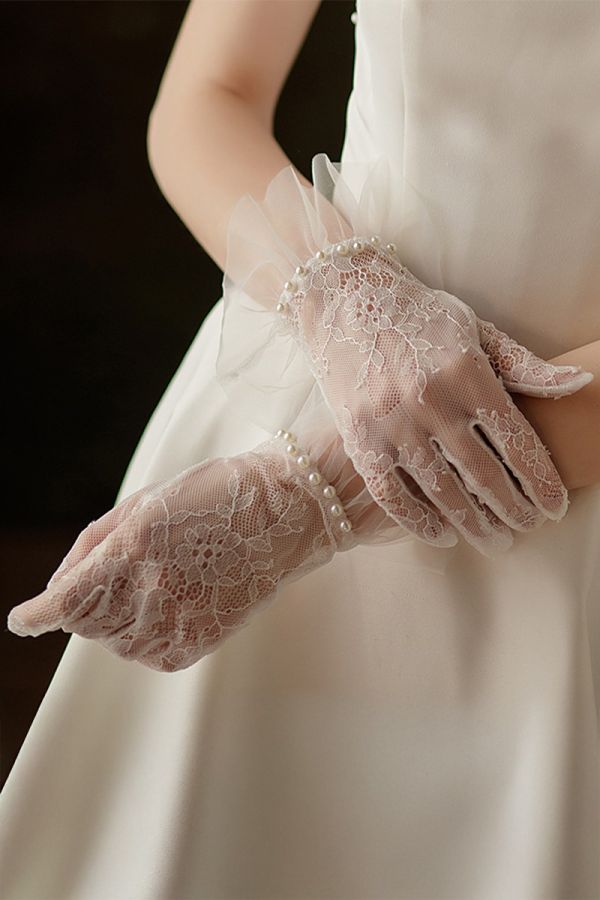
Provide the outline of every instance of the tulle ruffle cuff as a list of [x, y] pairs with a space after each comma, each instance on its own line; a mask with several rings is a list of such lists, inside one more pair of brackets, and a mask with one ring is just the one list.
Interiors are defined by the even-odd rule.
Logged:
[[303, 183], [292, 165], [284, 168], [271, 180], [261, 203], [248, 193], [237, 202], [228, 224], [227, 251], [223, 288], [224, 312], [217, 366], [217, 377], [239, 415], [270, 431], [275, 431], [282, 421], [293, 421], [312, 395], [319, 392], [300, 347], [276, 309], [286, 286], [291, 287], [297, 269], [325, 248], [354, 236], [380, 235], [383, 242], [391, 237], [389, 165], [385, 157], [367, 164], [344, 164], [345, 178], [340, 174], [341, 163], [332, 163], [324, 152], [312, 159], [312, 187]]

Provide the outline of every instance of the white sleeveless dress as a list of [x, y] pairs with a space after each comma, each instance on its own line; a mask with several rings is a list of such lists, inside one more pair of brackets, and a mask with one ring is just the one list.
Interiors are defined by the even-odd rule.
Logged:
[[[445, 551], [416, 542], [356, 549], [282, 590], [277, 602], [214, 653], [187, 670], [167, 675], [118, 659], [94, 643], [72, 636], [1, 796], [0, 895], [4, 900], [179, 900], [318, 898], [349, 900], [542, 900], [600, 898], [600, 755], [598, 733], [600, 670], [600, 485], [573, 491], [566, 519], [516, 537], [512, 549], [493, 562], [463, 542]], [[429, 285], [448, 290], [540, 355], [550, 357], [600, 337], [600, 2], [579, 0], [497, 2], [358, 0], [354, 87], [348, 105], [341, 173], [385, 155], [393, 173], [392, 207], [399, 253], [410, 269]], [[121, 489], [120, 497], [211, 455], [233, 455], [264, 439], [265, 431], [238, 418], [215, 376], [223, 299], [206, 319], [144, 433]]]

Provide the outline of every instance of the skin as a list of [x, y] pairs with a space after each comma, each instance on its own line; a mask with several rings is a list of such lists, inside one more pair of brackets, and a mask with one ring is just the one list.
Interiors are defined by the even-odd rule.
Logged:
[[[170, 58], [150, 117], [148, 129], [148, 153], [152, 171], [165, 197], [196, 239], [221, 269], [225, 270], [228, 222], [236, 202], [247, 192], [261, 200], [271, 179], [291, 162], [273, 136], [274, 115], [281, 91], [317, 12], [319, 0], [191, 0]], [[591, 383], [573, 395], [555, 400], [512, 394], [514, 402], [532, 424], [549, 451], [568, 490], [600, 482], [600, 339], [551, 359], [553, 363], [579, 365], [596, 376]], [[296, 169], [299, 178], [308, 188], [311, 184]]]
[[[293, 165], [273, 137], [274, 114], [280, 93], [317, 11], [320, 0], [191, 0], [150, 116], [148, 130], [148, 155], [155, 178], [168, 201], [192, 234], [221, 269], [225, 270], [228, 221], [237, 202], [246, 192], [261, 200], [271, 179], [286, 166]], [[578, 365], [595, 376], [593, 381], [573, 395], [554, 400], [511, 394], [516, 405], [530, 422], [549, 451], [568, 491], [600, 482], [600, 339], [551, 359], [552, 363]], [[27, 621], [35, 612], [44, 593], [12, 610]], [[358, 476], [347, 485], [348, 499], [361, 489], [361, 481]], [[296, 170], [299, 180], [310, 188], [310, 183]]]

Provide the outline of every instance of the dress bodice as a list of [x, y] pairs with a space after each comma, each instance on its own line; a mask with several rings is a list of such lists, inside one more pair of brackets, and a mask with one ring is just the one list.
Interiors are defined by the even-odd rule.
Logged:
[[357, 0], [354, 84], [347, 107], [347, 127], [341, 162], [347, 178], [354, 177], [343, 166], [350, 162], [368, 163], [384, 155], [391, 165], [391, 200], [397, 231], [393, 236], [407, 265], [424, 281], [455, 294], [539, 354], [549, 357], [600, 338], [600, 198], [599, 183], [600, 115], [600, 2], [591, 0]]

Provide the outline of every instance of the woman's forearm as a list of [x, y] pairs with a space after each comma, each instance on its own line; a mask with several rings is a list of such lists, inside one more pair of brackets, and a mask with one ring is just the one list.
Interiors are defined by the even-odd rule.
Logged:
[[[211, 0], [191, 0], [164, 76], [148, 127], [148, 149], [151, 166], [163, 193], [190, 231], [222, 270], [226, 269], [227, 233], [231, 214], [238, 200], [247, 193], [261, 201], [273, 177], [291, 162], [273, 136], [272, 127], [278, 95], [319, 5], [319, 0], [297, 0], [293, 3], [281, 3], [277, 0], [248, 0], [224, 3]], [[600, 482], [600, 340], [556, 357], [553, 362], [579, 365], [596, 375], [592, 382], [572, 396], [553, 401], [514, 394], [513, 399], [547, 446], [568, 489]], [[298, 172], [299, 180], [309, 188], [309, 182]]]
[[227, 226], [235, 203], [247, 192], [262, 200], [269, 181], [290, 161], [249, 104], [226, 89], [207, 85], [203, 90], [199, 90], [192, 103], [190, 99], [166, 110], [158, 108], [150, 117], [148, 136], [148, 152], [154, 175], [165, 197], [192, 234], [221, 269], [225, 271], [226, 257]]
[[[183, 103], [181, 108], [157, 115], [158, 126], [150, 122], [150, 154], [156, 178], [169, 201], [186, 225], [220, 268], [225, 269], [227, 224], [235, 203], [246, 191], [262, 198], [268, 182], [289, 161], [264, 124], [257, 119], [251, 107], [238, 97], [217, 87], [207, 87], [195, 99], [195, 115], [189, 115]], [[567, 488], [572, 489], [600, 482], [600, 340], [551, 359], [556, 364], [576, 364], [595, 374], [594, 380], [574, 395], [555, 400], [513, 394], [513, 400], [533, 426], [549, 450]], [[211, 122], [210, 133], [205, 133], [205, 122]], [[152, 127], [156, 127], [156, 136], [152, 138]], [[167, 139], [171, 130], [173, 141]]]
[[574, 394], [557, 400], [531, 397], [519, 394], [512, 394], [512, 399], [530, 422], [550, 452], [554, 462], [567, 488], [572, 489], [600, 483], [600, 340], [567, 352], [550, 360], [554, 364], [579, 365], [596, 376], [592, 382]]
[[[163, 77], [148, 123], [147, 143], [150, 166], [164, 196], [193, 235], [221, 269], [225, 271], [228, 221], [236, 203], [246, 193], [261, 200], [271, 179], [291, 162], [273, 136], [273, 122], [279, 94], [319, 5], [319, 0], [297, 0], [293, 3], [282, 3], [277, 0], [228, 0], [191, 0]], [[297, 171], [300, 180], [309, 187], [309, 182]]]

